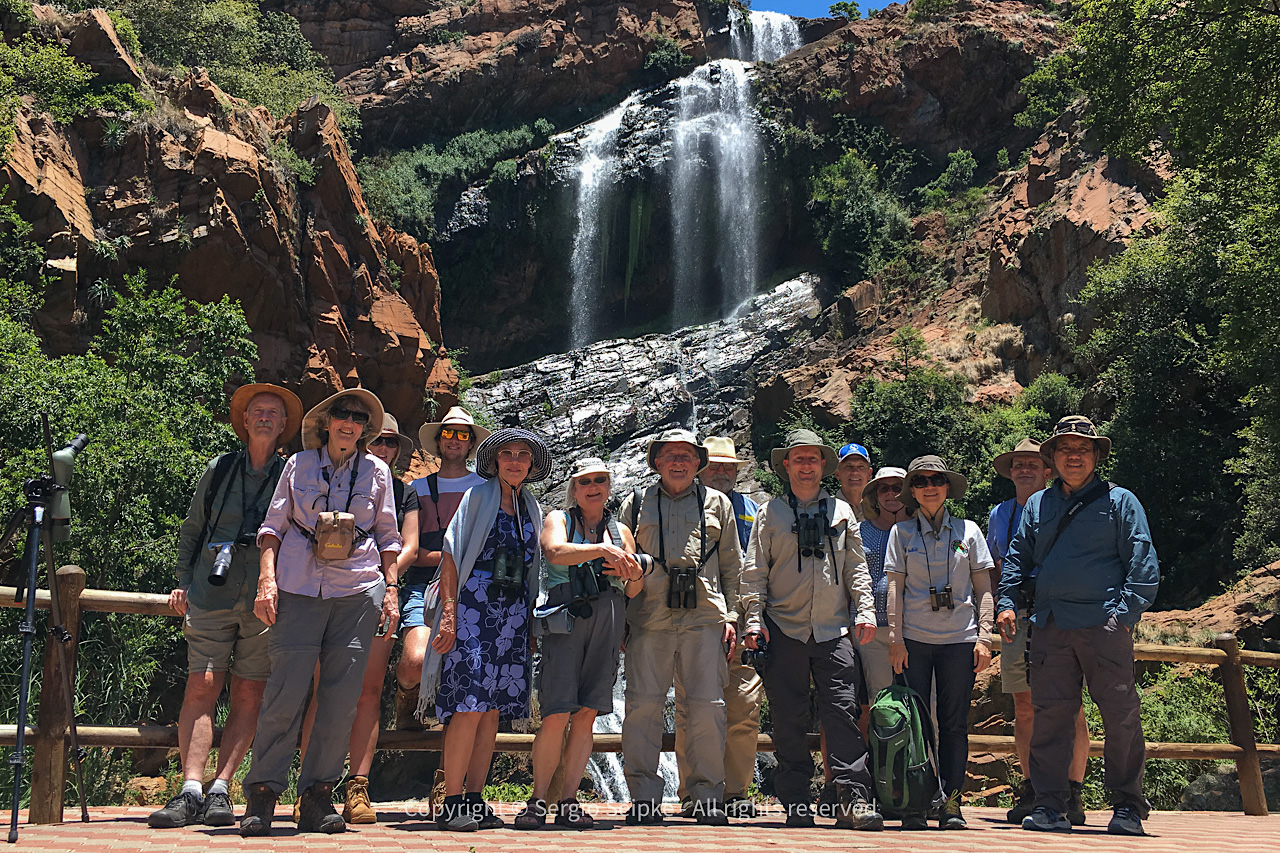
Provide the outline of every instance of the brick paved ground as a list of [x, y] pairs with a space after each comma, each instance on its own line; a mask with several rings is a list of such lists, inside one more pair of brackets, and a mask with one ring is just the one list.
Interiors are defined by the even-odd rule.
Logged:
[[[454, 834], [439, 833], [431, 823], [405, 810], [404, 803], [379, 805], [381, 824], [353, 829], [340, 835], [297, 834], [281, 806], [273, 837], [241, 840], [235, 828], [190, 827], [176, 830], [151, 830], [145, 824], [150, 808], [92, 808], [92, 822], [45, 826], [20, 825], [19, 849], [59, 851], [135, 851], [141, 853], [201, 853], [207, 851], [327, 853], [333, 851], [476, 853], [522, 853], [529, 851], [589, 853], [701, 853], [705, 851], [782, 851], [804, 853], [811, 851], [878, 849], [943, 853], [1025, 853], [1031, 851], [1178, 853], [1269, 853], [1280, 849], [1280, 816], [1260, 818], [1227, 813], [1166, 812], [1153, 814], [1146, 824], [1150, 838], [1118, 838], [1104, 834], [1108, 813], [1090, 813], [1088, 825], [1069, 836], [1028, 833], [1002, 822], [1003, 811], [984, 808], [965, 809], [970, 831], [900, 833], [893, 824], [883, 833], [859, 833], [822, 828], [803, 830], [783, 829], [779, 812], [719, 829], [702, 828], [690, 821], [674, 819], [661, 828], [632, 828], [622, 823], [623, 806], [608, 803], [590, 806], [598, 828], [585, 833], [548, 827], [538, 832], [518, 832], [510, 829]], [[508, 805], [501, 810], [509, 822], [517, 807]], [[77, 810], [68, 808], [67, 817], [74, 817]], [[8, 812], [2, 814], [7, 831]]]

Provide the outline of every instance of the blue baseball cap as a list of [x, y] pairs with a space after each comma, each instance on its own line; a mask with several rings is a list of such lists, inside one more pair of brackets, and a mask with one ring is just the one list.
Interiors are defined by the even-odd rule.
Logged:
[[871, 462], [869, 452], [864, 446], [856, 443], [849, 443], [842, 446], [838, 452], [838, 460], [841, 462], [849, 456], [855, 454], [861, 456], [870, 466]]

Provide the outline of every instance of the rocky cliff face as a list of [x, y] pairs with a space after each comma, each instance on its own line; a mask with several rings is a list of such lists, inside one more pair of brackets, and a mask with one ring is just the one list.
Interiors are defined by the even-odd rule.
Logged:
[[[108, 291], [128, 270], [145, 269], [154, 284], [173, 278], [185, 296], [207, 302], [226, 294], [241, 302], [259, 348], [258, 377], [293, 387], [309, 405], [340, 387], [361, 384], [374, 390], [410, 433], [423, 419], [424, 396], [452, 402], [457, 379], [441, 348], [438, 279], [430, 248], [403, 234], [375, 228], [360, 191], [350, 154], [329, 108], [311, 101], [281, 123], [226, 96], [197, 69], [184, 78], [151, 81], [158, 102], [155, 111], [130, 123], [89, 118], [61, 128], [25, 107], [19, 111], [17, 137], [0, 172], [6, 196], [34, 226], [33, 238], [47, 245], [53, 281], [36, 321], [48, 349], [61, 353], [85, 347]], [[49, 9], [40, 12], [68, 32], [70, 49], [111, 79], [140, 83], [142, 78], [116, 38], [109, 19], [98, 10], [63, 20]], [[297, 181], [290, 169], [306, 170], [306, 163], [315, 171], [312, 183]], [[305, 164], [291, 167], [284, 152], [287, 144]]]

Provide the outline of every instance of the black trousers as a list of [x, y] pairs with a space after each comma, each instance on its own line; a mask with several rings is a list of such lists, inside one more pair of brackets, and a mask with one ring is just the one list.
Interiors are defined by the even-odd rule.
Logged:
[[810, 783], [814, 767], [807, 740], [811, 722], [809, 696], [810, 679], [816, 687], [819, 713], [836, 782], [850, 787], [864, 798], [870, 799], [871, 780], [867, 747], [857, 727], [860, 662], [848, 636], [820, 643], [811, 638], [802, 642], [787, 636], [766, 616], [770, 639], [769, 648], [770, 656], [763, 680], [770, 704], [778, 769], [775, 776], [776, 795], [785, 807], [811, 803]]

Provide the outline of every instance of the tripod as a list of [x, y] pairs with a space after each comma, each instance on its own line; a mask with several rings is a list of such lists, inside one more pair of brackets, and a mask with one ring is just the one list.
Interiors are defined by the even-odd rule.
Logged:
[[[8, 843], [15, 843], [18, 838], [18, 817], [24, 760], [25, 733], [30, 685], [31, 652], [35, 633], [35, 603], [38, 580], [40, 545], [43, 536], [50, 584], [50, 633], [56, 641], [63, 678], [64, 701], [72, 709], [69, 726], [71, 753], [83, 823], [89, 820], [85, 797], [81, 764], [86, 752], [79, 746], [74, 711], [74, 692], [68, 648], [72, 638], [62, 624], [52, 544], [54, 520], [49, 512], [49, 505], [59, 493], [66, 491], [66, 486], [59, 484], [51, 472], [50, 476], [28, 479], [23, 486], [28, 506], [14, 514], [5, 541], [21, 527], [25, 526], [27, 531], [23, 562], [27, 572], [25, 589], [18, 585], [15, 600], [21, 602], [25, 591], [24, 616], [17, 630], [23, 635], [23, 655], [19, 693], [16, 745], [9, 758], [14, 774], [11, 816]], [[88, 439], [79, 435], [73, 445], [76, 453]]]

